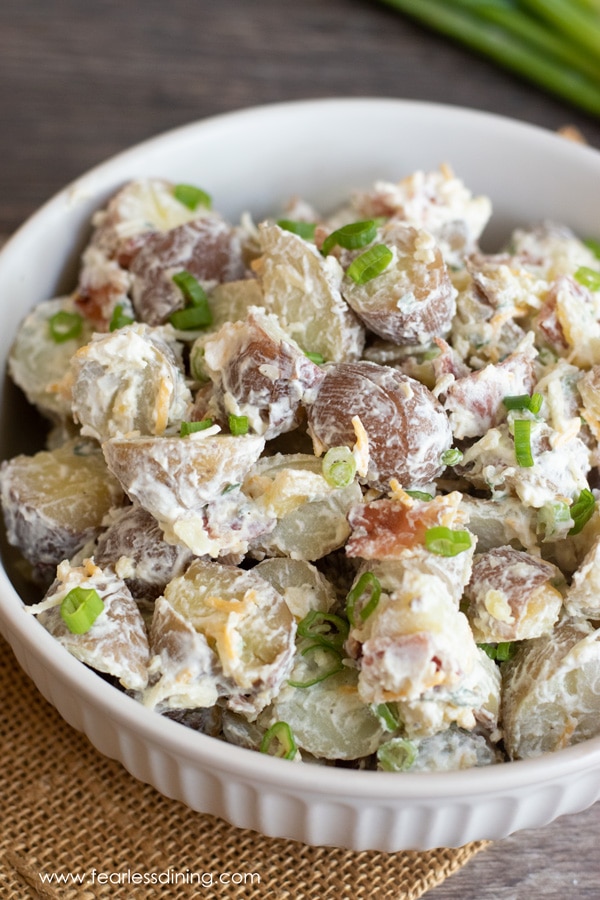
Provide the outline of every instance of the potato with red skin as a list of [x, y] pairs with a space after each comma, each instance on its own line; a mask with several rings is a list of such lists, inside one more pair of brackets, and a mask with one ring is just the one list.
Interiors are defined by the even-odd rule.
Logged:
[[134, 308], [138, 317], [149, 325], [163, 324], [173, 312], [185, 306], [183, 293], [173, 281], [173, 275], [185, 270], [200, 282], [224, 282], [242, 279], [245, 273], [241, 242], [238, 232], [217, 214], [210, 214], [164, 232], [149, 233], [131, 261], [130, 270], [133, 277], [132, 296]]
[[210, 406], [210, 415], [226, 423], [228, 414], [248, 416], [250, 430], [262, 435], [268, 440], [297, 427], [302, 417], [301, 401], [312, 391], [324, 376], [319, 366], [312, 362], [280, 326], [277, 318], [256, 307], [251, 307], [244, 322], [225, 323], [216, 335], [207, 340], [204, 347], [204, 368], [214, 384], [214, 390]]
[[[429, 343], [433, 338], [446, 336], [449, 332], [456, 309], [455, 298], [457, 293], [451, 282], [443, 257], [433, 238], [429, 233], [398, 222], [391, 222], [380, 230], [377, 242], [383, 244], [393, 251], [394, 258], [382, 273], [363, 284], [357, 284], [347, 274], [343, 281], [342, 294], [350, 306], [369, 329], [379, 336], [399, 345], [421, 345]], [[351, 254], [355, 257], [361, 254], [362, 250]]]
[[427, 484], [440, 475], [444, 468], [440, 456], [452, 445], [452, 434], [447, 416], [439, 402], [423, 384], [392, 368], [365, 361], [344, 363], [328, 368], [312, 403], [307, 408], [309, 429], [317, 456], [323, 449], [344, 445], [351, 447], [357, 442], [353, 419], [358, 417], [367, 434], [369, 457], [366, 479], [367, 484], [386, 490], [393, 477], [404, 487]]
[[483, 642], [498, 642], [529, 639], [551, 632], [559, 616], [563, 603], [562, 596], [553, 583], [564, 581], [561, 571], [552, 564], [532, 555], [509, 546], [503, 546], [475, 555], [469, 584], [465, 587], [464, 598], [468, 605], [466, 613], [476, 640]]
[[113, 512], [109, 526], [98, 538], [94, 552], [94, 560], [101, 569], [117, 571], [137, 601], [154, 601], [162, 592], [171, 579], [182, 574], [194, 557], [191, 551], [183, 545], [167, 543], [158, 523], [147, 511], [136, 503]]

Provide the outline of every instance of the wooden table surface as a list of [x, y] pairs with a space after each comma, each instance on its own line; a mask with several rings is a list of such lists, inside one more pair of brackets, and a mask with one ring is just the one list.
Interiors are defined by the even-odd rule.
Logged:
[[[373, 0], [168, 0], [2, 0], [0, 7], [0, 233], [10, 233], [47, 198], [73, 178], [110, 155], [156, 133], [213, 114], [267, 102], [329, 96], [379, 96], [431, 100], [487, 110], [553, 129], [574, 124], [592, 145], [600, 148], [600, 122], [415, 24]], [[600, 803], [585, 812], [561, 819], [544, 829], [522, 833], [492, 845], [441, 886], [428, 893], [432, 900], [508, 900], [514, 898], [598, 898], [600, 894]]]

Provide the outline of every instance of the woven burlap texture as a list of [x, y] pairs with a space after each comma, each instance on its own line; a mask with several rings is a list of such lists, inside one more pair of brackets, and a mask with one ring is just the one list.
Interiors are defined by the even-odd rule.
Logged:
[[4, 900], [98, 900], [109, 898], [180, 900], [191, 897], [233, 900], [413, 900], [460, 868], [486, 844], [476, 842], [463, 848], [389, 854], [309, 847], [292, 841], [266, 838], [253, 832], [241, 830], [211, 816], [198, 814], [132, 778], [119, 764], [100, 755], [85, 737], [68, 726], [20, 669], [9, 646], [0, 637], [0, 743], [3, 763], [0, 767], [0, 897]]

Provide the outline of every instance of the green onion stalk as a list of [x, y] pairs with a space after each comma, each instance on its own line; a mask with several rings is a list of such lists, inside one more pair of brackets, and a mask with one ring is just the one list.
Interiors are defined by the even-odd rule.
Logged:
[[453, 39], [591, 114], [600, 116], [600, 2], [596, 0], [381, 0], [386, 4]]

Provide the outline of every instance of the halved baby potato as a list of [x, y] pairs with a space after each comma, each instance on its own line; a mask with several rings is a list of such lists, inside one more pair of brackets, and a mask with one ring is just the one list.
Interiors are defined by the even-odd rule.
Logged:
[[92, 440], [72, 440], [52, 451], [42, 451], [32, 456], [21, 455], [3, 463], [0, 472], [1, 499], [9, 543], [16, 546], [33, 567], [35, 579], [46, 583], [53, 577], [56, 566], [62, 561], [70, 558], [100, 531], [103, 519], [110, 509], [123, 503], [123, 492], [118, 482], [108, 469], [100, 449]]

